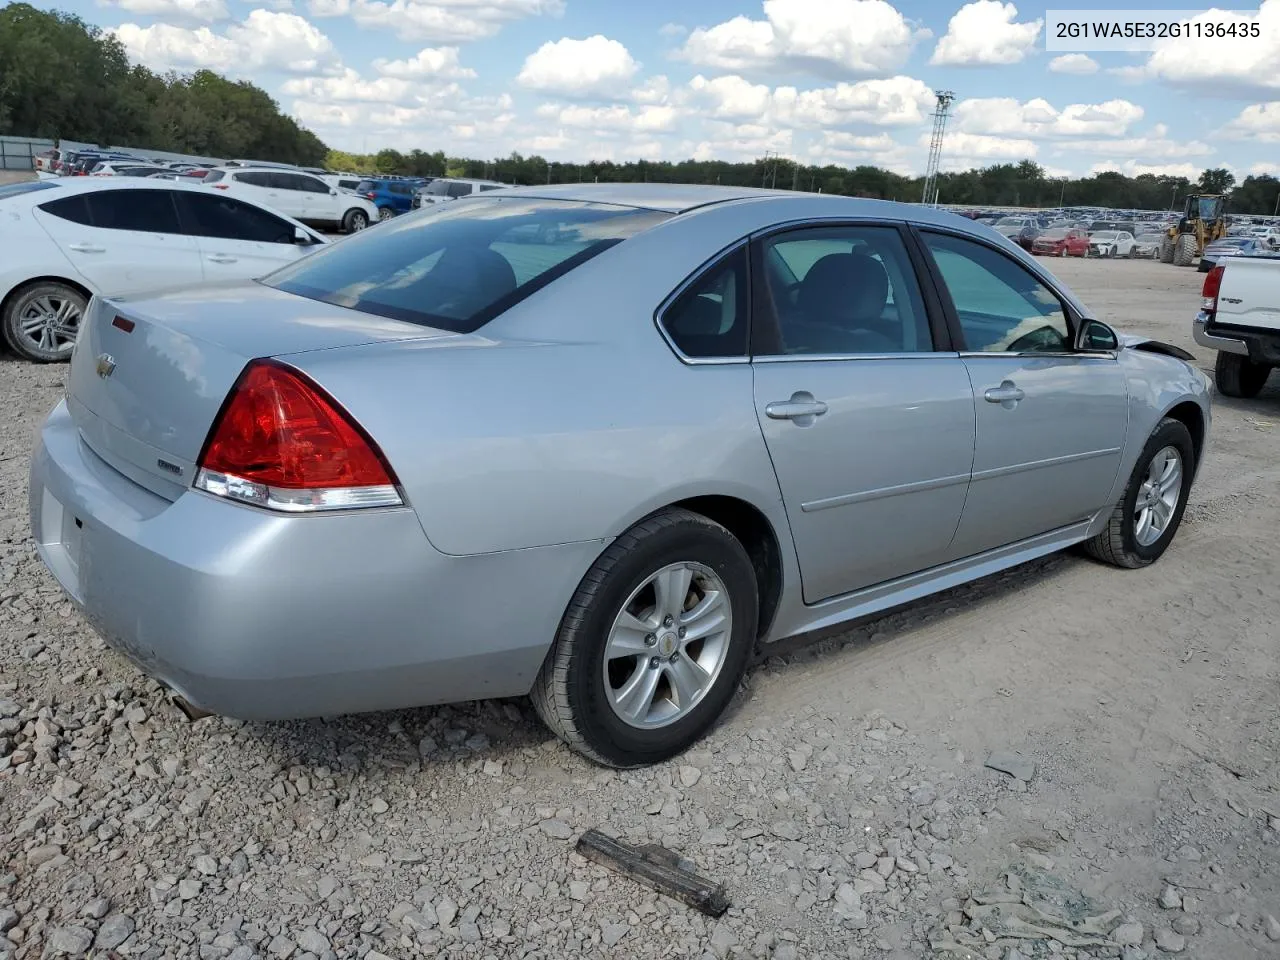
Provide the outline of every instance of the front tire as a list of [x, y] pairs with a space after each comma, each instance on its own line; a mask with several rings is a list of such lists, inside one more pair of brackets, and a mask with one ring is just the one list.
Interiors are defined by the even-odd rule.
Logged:
[[342, 223], [342, 230], [347, 233], [352, 233], [360, 231], [368, 227], [369, 223], [369, 218], [364, 210], [357, 208], [353, 208], [345, 213]]
[[1154, 563], [1171, 543], [1184, 513], [1195, 465], [1193, 443], [1187, 427], [1177, 419], [1165, 418], [1150, 437], [1137, 461], [1123, 497], [1114, 509], [1104, 530], [1083, 545], [1086, 552], [1094, 558], [1121, 568], [1135, 569]]
[[1197, 240], [1194, 234], [1182, 234], [1178, 239], [1174, 249], [1173, 263], [1178, 266], [1189, 266], [1197, 257]]
[[679, 754], [702, 736], [720, 716], [734, 694], [755, 643], [758, 617], [757, 583], [751, 562], [741, 543], [727, 529], [702, 515], [673, 507], [644, 519], [614, 541], [585, 575], [565, 613], [552, 648], [532, 689], [532, 703], [545, 724], [570, 747], [602, 765], [624, 768], [657, 763]]
[[1161, 262], [1168, 264], [1173, 263], [1175, 246], [1173, 240], [1167, 236], [1162, 239], [1159, 249], [1159, 258]]
[[1, 318], [4, 340], [11, 351], [29, 361], [40, 363], [64, 362], [70, 359], [88, 301], [82, 292], [66, 283], [48, 281], [31, 284], [18, 290], [11, 298]]
[[378, 221], [383, 222], [388, 221], [395, 216], [395, 211], [389, 207], [380, 207], [378, 210]]
[[1225, 352], [1218, 352], [1215, 364], [1215, 378], [1217, 389], [1225, 396], [1235, 398], [1252, 399], [1262, 391], [1269, 377], [1271, 370], [1269, 366], [1255, 362], [1244, 356]]

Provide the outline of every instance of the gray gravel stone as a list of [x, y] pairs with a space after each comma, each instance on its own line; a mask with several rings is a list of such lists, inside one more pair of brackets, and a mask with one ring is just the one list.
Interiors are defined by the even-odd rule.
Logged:
[[1172, 910], [1180, 908], [1182, 904], [1182, 898], [1178, 891], [1171, 885], [1166, 885], [1162, 891], [1158, 899], [1158, 903], [1160, 907], [1166, 910]]
[[543, 820], [539, 825], [542, 831], [547, 835], [555, 839], [566, 840], [572, 837], [574, 831], [572, 827], [563, 820], [551, 818]]
[[1154, 934], [1154, 940], [1157, 947], [1167, 953], [1181, 953], [1186, 947], [1186, 937], [1169, 928], [1157, 928]]
[[128, 914], [116, 913], [105, 918], [99, 926], [94, 941], [94, 950], [103, 951], [112, 950], [124, 943], [135, 931], [135, 922]]
[[93, 942], [93, 935], [88, 929], [78, 926], [56, 927], [48, 936], [46, 945], [49, 952], [54, 955], [63, 955], [73, 957], [80, 957], [86, 954]]

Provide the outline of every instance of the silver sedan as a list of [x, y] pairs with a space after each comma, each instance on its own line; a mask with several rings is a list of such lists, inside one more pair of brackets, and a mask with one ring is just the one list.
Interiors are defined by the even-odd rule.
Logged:
[[1211, 422], [1208, 381], [1175, 347], [1118, 336], [1028, 255], [987, 227], [929, 208], [826, 196], [693, 186], [591, 185], [486, 193], [394, 220], [252, 283], [90, 304], [65, 394], [42, 429], [30, 476], [31, 525], [45, 563], [103, 637], [172, 690], [188, 710], [267, 720], [530, 694], [546, 724], [584, 755], [620, 767], [664, 760], [702, 736], [729, 702], [752, 655], [774, 641], [863, 617], [1075, 544], [1121, 568], [1153, 563], [1175, 536]]

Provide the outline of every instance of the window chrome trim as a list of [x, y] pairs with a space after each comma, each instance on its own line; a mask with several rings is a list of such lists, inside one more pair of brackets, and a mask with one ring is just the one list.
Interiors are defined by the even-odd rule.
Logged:
[[849, 354], [807, 354], [763, 355], [752, 358], [752, 363], [767, 363], [813, 361], [822, 361], [826, 362], [841, 361], [892, 360], [917, 359], [959, 359], [962, 355], [954, 351], [945, 352], [933, 351], [918, 351], [912, 352]]
[[[667, 331], [663, 322], [667, 310], [690, 288], [706, 276], [709, 271], [715, 269], [720, 263], [746, 249], [750, 243], [750, 237], [744, 237], [723, 248], [698, 266], [659, 304], [653, 315], [653, 321], [663, 340], [682, 363], [689, 366], [708, 366], [752, 363], [750, 348], [750, 305], [748, 296], [748, 329], [747, 348], [741, 356], [706, 357], [690, 357], [681, 350]], [[748, 257], [748, 270], [747, 285], [750, 292], [750, 266]]]
[[1035, 358], [1075, 358], [1116, 359], [1117, 351], [1025, 351], [1019, 352], [997, 351], [961, 351], [958, 355], [962, 358], [1005, 358], [1012, 357]]

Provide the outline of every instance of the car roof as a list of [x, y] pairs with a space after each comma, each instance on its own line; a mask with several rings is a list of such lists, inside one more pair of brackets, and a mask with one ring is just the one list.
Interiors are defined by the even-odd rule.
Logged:
[[[679, 213], [709, 204], [772, 196], [798, 196], [798, 192], [729, 186], [649, 183], [591, 183], [507, 188], [502, 196], [523, 196], [532, 198], [613, 204], [675, 213]], [[464, 178], [438, 178], [447, 181], [477, 182], [488, 183], [493, 181], [468, 180]]]
[[[153, 181], [148, 178], [112, 178], [108, 177], [96, 178], [83, 177], [81, 178], [53, 178], [40, 181], [52, 185], [56, 190], [65, 191], [66, 195], [117, 189], [181, 189], [194, 190], [204, 193], [207, 189], [198, 181], [188, 182], [168, 180], [157, 180]], [[41, 203], [55, 198], [56, 194], [48, 194], [44, 191], [38, 191], [42, 196]]]

